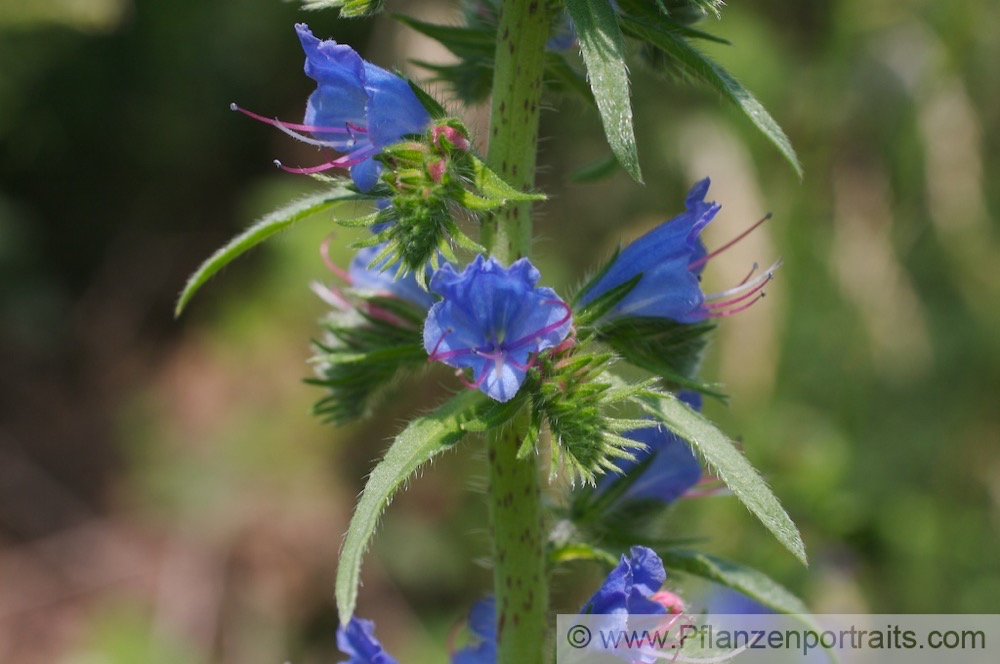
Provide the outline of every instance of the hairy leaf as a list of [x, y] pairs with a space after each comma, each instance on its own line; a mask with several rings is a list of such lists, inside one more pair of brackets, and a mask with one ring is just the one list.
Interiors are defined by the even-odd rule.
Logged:
[[417, 469], [436, 455], [455, 444], [469, 432], [486, 430], [506, 422], [514, 413], [512, 406], [495, 402], [481, 392], [471, 390], [459, 394], [431, 414], [416, 418], [396, 438], [392, 445], [370, 475], [351, 520], [340, 555], [337, 572], [336, 587], [337, 606], [342, 624], [347, 624], [355, 608], [362, 560], [379, 518], [397, 490]]
[[798, 530], [765, 482], [745, 457], [726, 436], [704, 417], [670, 394], [649, 391], [638, 401], [645, 410], [665, 423], [674, 433], [690, 442], [733, 493], [772, 533], [778, 540], [803, 563], [807, 564], [806, 552]]
[[778, 149], [801, 178], [803, 169], [788, 138], [774, 119], [754, 96], [726, 70], [695, 48], [678, 33], [628, 17], [624, 15], [621, 19], [622, 29], [628, 34], [648, 43], [664, 52], [692, 79], [706, 83], [736, 105], [751, 121]]
[[746, 595], [769, 608], [786, 614], [806, 614], [810, 612], [801, 600], [781, 585], [760, 571], [696, 551], [681, 549], [670, 549], [657, 551], [667, 569], [687, 573], [707, 579], [738, 591]]
[[615, 12], [608, 0], [566, 0], [566, 7], [574, 23], [592, 90], [597, 103], [608, 140], [613, 152], [632, 177], [638, 181], [642, 181], [634, 135], [628, 73], [624, 58], [624, 42]]
[[339, 203], [348, 200], [357, 200], [365, 197], [342, 188], [330, 190], [306, 197], [268, 214], [214, 253], [191, 275], [178, 299], [175, 309], [175, 316], [179, 316], [197, 291], [216, 273], [237, 257], [279, 232], [308, 217], [332, 208]]

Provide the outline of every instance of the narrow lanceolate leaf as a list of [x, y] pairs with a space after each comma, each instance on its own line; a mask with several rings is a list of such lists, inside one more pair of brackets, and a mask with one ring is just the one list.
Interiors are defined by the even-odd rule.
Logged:
[[658, 552], [666, 569], [687, 573], [707, 579], [738, 591], [771, 609], [786, 614], [808, 614], [809, 610], [801, 600], [781, 585], [760, 571], [696, 551], [679, 549], [658, 550]]
[[802, 168], [793, 147], [784, 132], [759, 101], [738, 81], [723, 68], [691, 45], [687, 40], [677, 33], [624, 16], [620, 18], [622, 27], [627, 34], [647, 42], [672, 57], [685, 73], [693, 79], [706, 83], [736, 105], [751, 121], [778, 149], [801, 178]]
[[608, 140], [613, 152], [624, 167], [638, 182], [642, 181], [634, 135], [628, 73], [624, 58], [624, 41], [617, 17], [611, 3], [607, 0], [566, 0], [566, 6], [576, 30], [592, 91], [596, 100]]
[[674, 433], [690, 442], [733, 493], [803, 564], [807, 564], [806, 552], [798, 530], [765, 482], [744, 456], [727, 437], [705, 418], [672, 395], [649, 391], [639, 402], [645, 410], [665, 423]]
[[175, 316], [179, 316], [196, 292], [216, 273], [237, 257], [279, 232], [308, 217], [331, 208], [343, 201], [358, 198], [359, 195], [340, 188], [309, 196], [268, 214], [214, 253], [190, 276], [175, 306]]
[[492, 401], [481, 392], [469, 390], [456, 396], [433, 413], [413, 420], [396, 438], [392, 445], [370, 475], [351, 520], [340, 555], [336, 581], [336, 600], [341, 621], [344, 625], [349, 621], [355, 608], [362, 558], [381, 514], [399, 487], [422, 465], [439, 453], [455, 444], [468, 432], [487, 430], [505, 422], [513, 414], [507, 405]]

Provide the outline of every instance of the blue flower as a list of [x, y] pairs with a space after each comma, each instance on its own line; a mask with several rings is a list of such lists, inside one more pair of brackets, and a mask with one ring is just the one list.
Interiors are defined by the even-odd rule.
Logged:
[[720, 204], [704, 201], [711, 181], [707, 177], [694, 185], [687, 196], [685, 212], [663, 223], [624, 248], [600, 276], [579, 298], [580, 305], [585, 306], [613, 289], [623, 286], [638, 277], [638, 282], [601, 318], [607, 321], [629, 317], [642, 318], [665, 318], [681, 323], [690, 323], [732, 315], [749, 307], [763, 296], [762, 289], [773, 277], [780, 260], [755, 278], [756, 264], [744, 280], [733, 288], [705, 296], [700, 287], [700, 275], [707, 262], [745, 237], [771, 216], [766, 215], [734, 239], [709, 254], [698, 236], [721, 209]]
[[459, 274], [448, 263], [435, 273], [430, 282], [430, 290], [442, 296], [442, 300], [432, 306], [426, 319], [423, 333], [424, 345], [431, 359], [459, 369], [468, 368], [472, 370], [474, 382], [470, 384], [501, 403], [513, 398], [523, 382], [534, 354], [557, 345], [568, 336], [571, 326], [570, 309], [551, 288], [535, 288], [540, 274], [526, 257], [505, 268], [492, 257], [487, 259], [480, 255]]
[[336, 168], [349, 168], [354, 182], [362, 192], [370, 191], [378, 181], [382, 165], [371, 158], [385, 147], [399, 142], [405, 135], [423, 133], [430, 122], [430, 116], [405, 80], [362, 59], [350, 46], [316, 38], [305, 24], [294, 26], [306, 55], [305, 73], [317, 82], [317, 88], [308, 98], [304, 124], [288, 123], [258, 115], [232, 104], [232, 108], [258, 120], [274, 126], [300, 141], [344, 154], [340, 157], [316, 166], [301, 168], [287, 167], [276, 161], [285, 171], [308, 174]]
[[337, 636], [337, 644], [339, 649], [351, 658], [342, 662], [341, 664], [397, 664], [396, 660], [386, 653], [380, 643], [374, 636], [374, 622], [353, 617], [347, 625], [338, 627]]
[[667, 577], [661, 560], [653, 550], [643, 546], [633, 546], [628, 557], [623, 554], [619, 563], [609, 575], [598, 590], [583, 606], [580, 613], [601, 615], [626, 616], [630, 614], [664, 614], [668, 612], [668, 608], [654, 598]]
[[494, 598], [490, 596], [481, 600], [474, 605], [469, 613], [468, 626], [469, 630], [477, 640], [456, 652], [451, 657], [451, 664], [495, 664], [497, 656], [496, 611]]
[[400, 279], [396, 278], [399, 268], [398, 262], [382, 271], [385, 261], [374, 269], [369, 269], [368, 265], [384, 248], [384, 244], [361, 249], [354, 257], [348, 268], [349, 281], [352, 287], [361, 291], [371, 291], [389, 294], [411, 302], [425, 311], [431, 307], [438, 298], [420, 287], [413, 272]]
[[352, 177], [361, 191], [369, 191], [377, 182], [381, 166], [370, 157], [385, 147], [397, 142], [405, 135], [424, 132], [430, 121], [430, 116], [405, 80], [362, 59], [351, 47], [329, 40], [319, 41], [304, 23], [295, 26], [306, 56], [305, 73], [317, 82], [317, 89], [308, 98], [304, 123], [323, 146], [347, 153], [335, 166], [350, 166]]
[[[635, 461], [618, 457], [613, 461], [622, 474], [606, 473], [597, 484], [596, 493], [603, 493], [619, 481], [632, 480], [630, 484], [616, 501], [620, 503], [635, 500], [654, 500], [669, 504], [681, 497], [701, 479], [701, 467], [689, 444], [660, 423], [651, 422], [649, 427], [632, 430], [625, 434], [628, 438], [644, 443], [647, 449], [634, 452]], [[701, 409], [702, 399], [700, 394], [693, 392], [681, 392], [679, 398], [697, 411]], [[639, 465], [643, 466], [638, 477], [628, 477]]]
[[686, 199], [686, 211], [652, 230], [623, 249], [611, 265], [580, 299], [580, 304], [585, 305], [601, 295], [641, 275], [635, 286], [605, 315], [609, 318], [636, 317], [668, 318], [680, 322], [693, 322], [706, 318], [702, 308], [705, 300], [698, 278], [706, 252], [698, 236], [721, 208], [717, 203], [703, 201], [711, 181], [707, 177], [693, 186]]

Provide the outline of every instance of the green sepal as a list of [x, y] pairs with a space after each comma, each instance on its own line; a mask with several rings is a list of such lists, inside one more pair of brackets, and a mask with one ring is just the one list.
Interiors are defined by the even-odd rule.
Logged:
[[764, 480], [727, 436], [701, 415], [671, 394], [649, 390], [635, 400], [642, 408], [662, 422], [678, 436], [688, 441], [714, 472], [743, 504], [759, 519], [784, 546], [804, 564], [808, 564], [804, 545], [798, 530]]
[[681, 323], [665, 318], [624, 318], [602, 324], [596, 331], [597, 338], [611, 347], [627, 362], [660, 376], [670, 387], [691, 389], [724, 400], [727, 395], [696, 378], [703, 353], [715, 324], [711, 322]]
[[483, 431], [507, 422], [497, 417], [497, 412], [507, 412], [480, 391], [461, 392], [431, 414], [416, 418], [397, 436], [387, 452], [371, 473], [353, 514], [340, 554], [336, 580], [336, 600], [341, 624], [347, 625], [353, 615], [356, 603], [362, 559], [381, 515], [396, 492], [423, 464], [460, 441], [471, 430]]
[[[465, 250], [474, 253], [478, 253], [485, 254], [489, 252], [481, 245], [473, 240], [465, 233], [460, 229], [454, 221], [449, 220], [448, 227], [451, 239], [460, 247]], [[454, 254], [450, 254], [450, 260], [455, 261]]]
[[586, 484], [594, 484], [599, 476], [607, 472], [617, 472], [614, 458], [635, 459], [633, 452], [645, 448], [643, 443], [620, 436], [621, 429], [611, 410], [627, 399], [617, 386], [603, 380], [606, 366], [613, 358], [610, 354], [581, 353], [574, 356], [556, 359], [540, 355], [537, 375], [545, 377], [527, 386], [532, 395], [532, 408], [539, 425], [543, 419], [547, 422], [552, 438], [550, 477], [554, 477], [564, 468], [574, 481], [578, 479]]
[[[305, 382], [327, 389], [328, 394], [314, 405], [314, 413], [326, 420], [342, 424], [370, 413], [379, 399], [398, 378], [408, 371], [416, 371], [428, 366], [421, 333], [425, 313], [420, 307], [400, 298], [349, 294], [355, 301], [356, 315], [333, 314], [322, 325], [327, 338], [313, 341], [314, 354], [311, 360], [317, 375]], [[380, 312], [380, 316], [372, 315], [372, 311]]]
[[[579, 299], [585, 295], [592, 285], [596, 284], [603, 272], [594, 278], [574, 296], [575, 322], [580, 330], [589, 331], [589, 328], [600, 329], [599, 325], [602, 317], [609, 312], [631, 292], [643, 277], [642, 273], [635, 275], [628, 280], [608, 290], [584, 305], [577, 305]], [[607, 270], [614, 261], [618, 254], [607, 263], [603, 270]]]
[[810, 613], [808, 607], [797, 597], [783, 586], [758, 570], [693, 550], [683, 549], [666, 549], [657, 551], [667, 570], [690, 574], [712, 581], [740, 592], [763, 605], [780, 613], [801, 615]]
[[544, 194], [523, 192], [513, 187], [491, 169], [480, 159], [471, 154], [470, 159], [472, 165], [473, 181], [474, 186], [485, 199], [493, 201], [498, 201], [502, 204], [508, 202], [541, 201], [547, 198]]
[[534, 409], [530, 409], [530, 413], [525, 431], [523, 435], [523, 440], [517, 452], [517, 459], [522, 460], [526, 458], [537, 449], [537, 444], [540, 438], [542, 418]]
[[409, 78], [403, 77], [407, 82], [410, 88], [433, 120], [439, 120], [448, 116], [446, 109], [433, 97], [423, 90], [422, 88]]
[[178, 299], [175, 309], [175, 316], [179, 316], [195, 294], [212, 276], [239, 256], [276, 234], [290, 227], [297, 222], [332, 208], [342, 202], [350, 200], [366, 200], [368, 196], [339, 187], [302, 198], [265, 216], [211, 255], [189, 278]]
[[626, 34], [641, 40], [662, 51], [691, 79], [705, 83], [736, 105], [782, 154], [801, 179], [803, 174], [801, 165], [787, 136], [774, 119], [754, 96], [726, 70], [695, 48], [682, 36], [676, 32], [647, 22], [622, 15], [620, 19], [622, 29]]
[[353, 228], [368, 227], [393, 220], [393, 217], [390, 210], [380, 210], [371, 214], [356, 218], [350, 219], [339, 219], [335, 222], [341, 226], [348, 228]]
[[614, 153], [627, 172], [638, 182], [642, 182], [634, 133], [628, 71], [625, 61], [624, 41], [615, 11], [607, 0], [566, 0], [566, 7], [574, 23], [591, 87], [600, 113], [608, 141]]
[[488, 199], [480, 197], [464, 189], [460, 195], [459, 204], [464, 208], [473, 212], [488, 212], [504, 206], [507, 200], [501, 199]]

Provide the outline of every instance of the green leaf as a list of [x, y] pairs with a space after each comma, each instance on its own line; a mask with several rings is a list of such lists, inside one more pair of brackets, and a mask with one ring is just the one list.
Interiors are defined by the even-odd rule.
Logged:
[[353, 614], [356, 602], [362, 558], [381, 514], [399, 487], [422, 465], [439, 453], [449, 448], [471, 431], [482, 431], [500, 425], [515, 412], [505, 404], [499, 404], [480, 392], [469, 390], [459, 394], [431, 414], [416, 418], [396, 438], [392, 445], [370, 475], [351, 520], [340, 555], [336, 583], [337, 606], [342, 624], [347, 624]]
[[749, 462], [727, 437], [705, 418], [672, 395], [650, 391], [638, 400], [641, 405], [648, 412], [664, 422], [674, 433], [690, 442], [719, 477], [742, 503], [767, 527], [778, 540], [804, 564], [808, 564], [805, 549], [798, 530], [765, 482]]
[[725, 400], [726, 394], [697, 379], [697, 371], [711, 331], [716, 327], [714, 323], [704, 321], [696, 323], [679, 323], [665, 318], [623, 318], [600, 326], [597, 330], [597, 338], [611, 346], [627, 362], [662, 377], [667, 385], [690, 389]]
[[351, 18], [363, 17], [373, 15], [383, 10], [383, 0], [303, 0], [303, 9], [310, 10], [317, 10], [329, 8], [336, 8], [340, 10], [340, 17]]
[[578, 560], [596, 561], [613, 568], [619, 561], [615, 555], [603, 549], [584, 543], [574, 542], [550, 550], [548, 555], [549, 563], [555, 565]]
[[779, 612], [789, 614], [808, 614], [809, 610], [801, 600], [781, 585], [760, 571], [696, 551], [679, 549], [658, 550], [665, 568], [698, 576], [739, 591], [767, 607]]
[[737, 106], [751, 121], [778, 149], [801, 178], [803, 174], [801, 165], [788, 138], [774, 119], [754, 96], [738, 81], [723, 68], [691, 45], [679, 34], [624, 16], [620, 18], [622, 27], [627, 34], [647, 42], [671, 56], [689, 77], [708, 84]]
[[473, 166], [474, 184], [477, 189], [485, 199], [504, 202], [513, 201], [537, 201], [546, 199], [545, 194], [535, 194], [523, 192], [513, 187], [497, 174], [486, 166], [484, 162], [476, 157], [469, 155]]
[[395, 19], [426, 36], [438, 41], [455, 55], [461, 58], [478, 55], [492, 55], [495, 49], [496, 39], [495, 30], [468, 27], [450, 26], [424, 22], [411, 17], [399, 14], [394, 14]]
[[191, 275], [178, 299], [175, 309], [175, 316], [179, 316], [197, 291], [216, 273], [236, 258], [275, 234], [308, 217], [332, 208], [340, 202], [348, 200], [356, 200], [367, 197], [341, 188], [337, 188], [304, 198], [268, 214], [214, 253]]
[[637, 181], [642, 182], [633, 127], [628, 74], [624, 59], [624, 42], [615, 12], [608, 0], [566, 0], [566, 5], [576, 29], [590, 84], [599, 109], [609, 143], [614, 153], [625, 168]]

